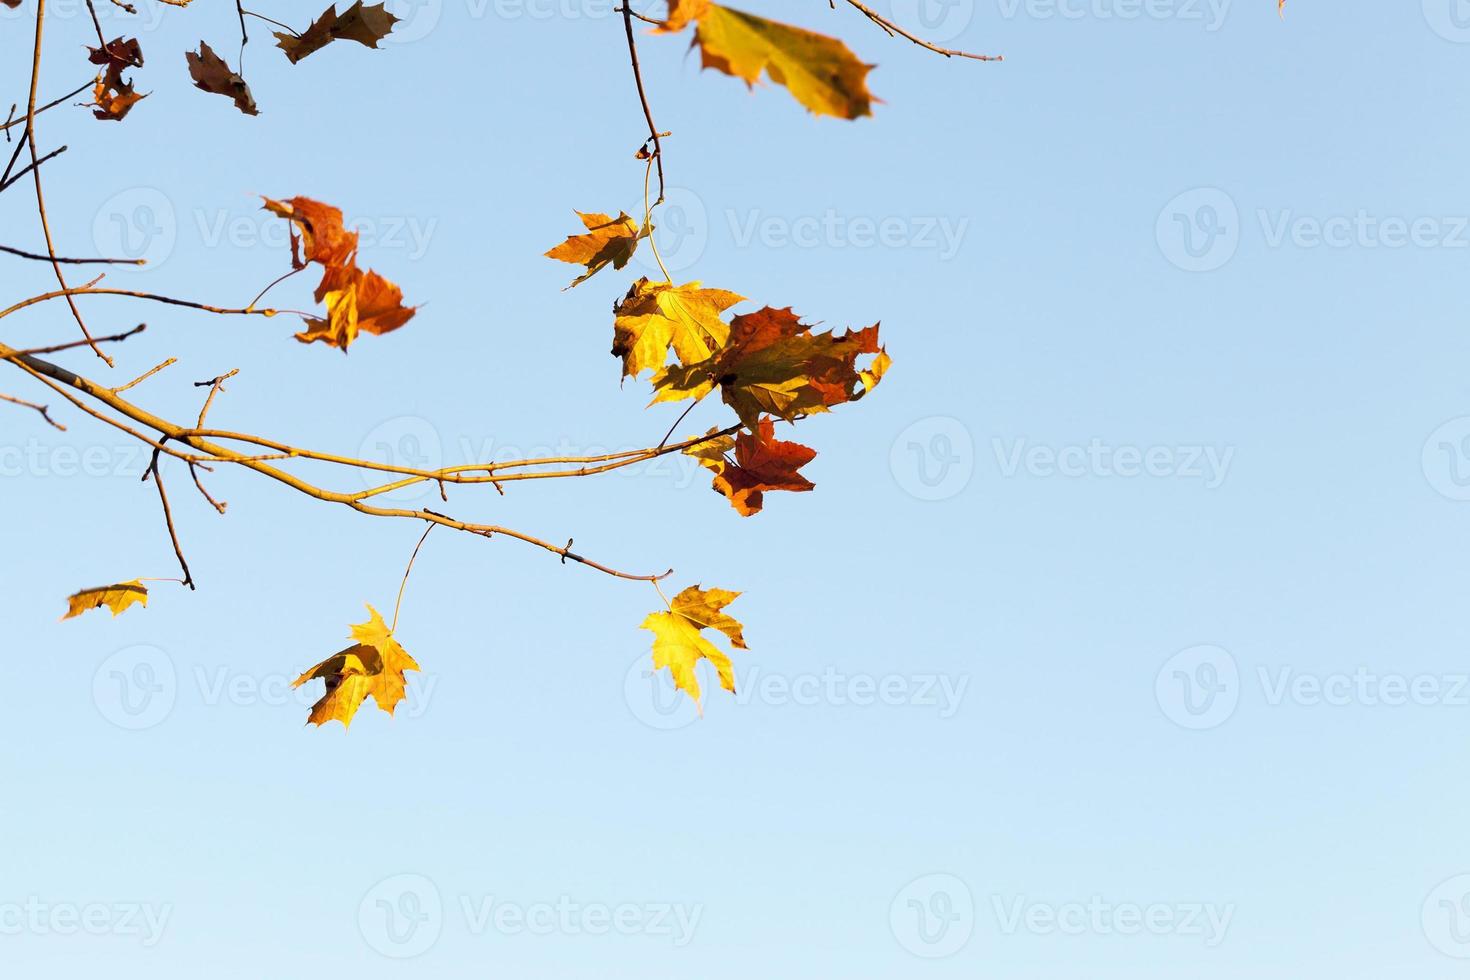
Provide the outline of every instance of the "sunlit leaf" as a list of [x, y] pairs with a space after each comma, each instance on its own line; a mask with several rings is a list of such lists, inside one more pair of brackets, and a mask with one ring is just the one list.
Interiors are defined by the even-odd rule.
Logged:
[[714, 629], [726, 635], [735, 649], [747, 650], [740, 623], [721, 611], [741, 593], [718, 589], [705, 590], [692, 585], [675, 596], [668, 611], [649, 614], [640, 627], [654, 633], [653, 660], [655, 670], [669, 669], [675, 685], [687, 693], [699, 706], [701, 693], [695, 670], [699, 660], [706, 659], [715, 667], [722, 687], [733, 694], [736, 689], [731, 658], [702, 635], [704, 629]]
[[326, 684], [325, 694], [312, 707], [307, 723], [320, 726], [336, 719], [348, 727], [358, 709], [369, 695], [379, 707], [391, 715], [406, 696], [406, 671], [420, 669], [416, 661], [404, 650], [378, 612], [369, 604], [370, 620], [350, 627], [350, 636], [354, 644], [311, 668], [293, 682], [292, 687], [297, 688], [312, 680], [323, 679]]
[[147, 606], [148, 590], [139, 579], [101, 587], [82, 590], [68, 597], [68, 610], [62, 618], [64, 620], [76, 617], [88, 610], [105, 607], [111, 610], [114, 617], [134, 604]]

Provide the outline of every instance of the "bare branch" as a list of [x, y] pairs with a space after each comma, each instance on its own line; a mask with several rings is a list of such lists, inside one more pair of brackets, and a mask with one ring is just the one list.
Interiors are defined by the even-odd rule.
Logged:
[[6, 402], [37, 411], [48, 424], [61, 431], [66, 431], [66, 426], [52, 419], [48, 412], [48, 406], [42, 405], [4, 394], [0, 392], [0, 401]]

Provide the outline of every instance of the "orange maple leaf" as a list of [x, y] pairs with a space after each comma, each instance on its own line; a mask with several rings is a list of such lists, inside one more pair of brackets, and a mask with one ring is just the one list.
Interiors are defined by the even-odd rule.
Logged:
[[[762, 412], [791, 422], [805, 415], [824, 412], [837, 405], [858, 400], [877, 385], [892, 362], [878, 342], [878, 325], [838, 335], [831, 331], [816, 335], [789, 309], [768, 308], [732, 318], [728, 344], [706, 360], [690, 365], [671, 365], [653, 376], [654, 402], [701, 399], [718, 386], [725, 403], [731, 406], [748, 429], [755, 430]], [[874, 355], [866, 367], [858, 367], [860, 357]]]
[[310, 198], [298, 196], [283, 200], [265, 199], [264, 208], [291, 222], [292, 269], [301, 269], [313, 261], [325, 269], [313, 295], [316, 301], [327, 304], [326, 318], [305, 317], [306, 329], [294, 335], [301, 343], [323, 342], [345, 352], [361, 331], [379, 335], [398, 329], [414, 316], [418, 307], [404, 307], [402, 289], [373, 270], [362, 271], [356, 264], [358, 233], [345, 229], [341, 210]]
[[[750, 516], [762, 510], [764, 491], [807, 492], [816, 486], [796, 471], [817, 456], [817, 452], [801, 444], [774, 439], [774, 421], [763, 417], [754, 431], [743, 430], [734, 438], [725, 436], [687, 448], [683, 451], [698, 460], [700, 464], [714, 472], [713, 489], [727, 497], [739, 515]], [[735, 456], [733, 464], [726, 456], [733, 449]]]
[[637, 221], [621, 211], [616, 219], [601, 213], [587, 213], [576, 212], [588, 230], [586, 234], [570, 236], [561, 244], [544, 253], [546, 257], [585, 266], [587, 271], [572, 282], [567, 289], [581, 284], [610, 264], [619, 270], [625, 267], [632, 257], [640, 240], [651, 234], [652, 226], [640, 228]]
[[121, 120], [137, 102], [141, 101], [147, 94], [137, 94], [131, 81], [121, 77], [125, 68], [143, 66], [143, 57], [138, 40], [119, 37], [99, 48], [89, 48], [89, 62], [105, 67], [93, 87], [94, 118], [105, 120]]

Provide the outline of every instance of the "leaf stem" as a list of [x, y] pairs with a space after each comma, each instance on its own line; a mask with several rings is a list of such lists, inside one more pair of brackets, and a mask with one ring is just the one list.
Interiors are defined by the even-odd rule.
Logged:
[[390, 632], [395, 632], [404, 592], [416, 558], [423, 544], [436, 525], [431, 523], [427, 527], [413, 550], [402, 580], [395, 604], [393, 619], [390, 628]]

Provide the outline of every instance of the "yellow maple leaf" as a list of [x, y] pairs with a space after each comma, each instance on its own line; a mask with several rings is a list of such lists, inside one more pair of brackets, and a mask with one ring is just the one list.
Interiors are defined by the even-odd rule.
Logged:
[[657, 27], [659, 32], [674, 32], [696, 22], [694, 43], [701, 48], [702, 65], [742, 79], [752, 88], [764, 71], [773, 82], [785, 86], [798, 101], [815, 114], [854, 119], [871, 114], [872, 95], [867, 88], [866, 77], [873, 66], [863, 63], [845, 44], [834, 38], [701, 0], [686, 0], [670, 5], [669, 16]]
[[652, 282], [645, 277], [634, 283], [627, 295], [615, 308], [615, 335], [612, 353], [623, 358], [623, 376], [632, 377], [646, 369], [660, 369], [665, 366], [670, 345], [681, 363], [688, 364], [708, 358], [726, 342], [730, 326], [720, 318], [724, 311], [743, 301], [744, 297], [726, 290], [702, 288], [698, 281], [675, 287], [670, 282]]
[[106, 607], [110, 609], [115, 617], [134, 603], [147, 606], [148, 590], [139, 579], [101, 587], [82, 590], [68, 597], [68, 610], [61, 620], [74, 618], [91, 609]]
[[561, 244], [544, 253], [546, 257], [584, 266], [588, 269], [566, 288], [571, 288], [581, 284], [610, 264], [619, 271], [630, 261], [641, 239], [647, 237], [652, 230], [652, 225], [640, 229], [638, 222], [622, 211], [615, 219], [601, 213], [587, 213], [576, 212], [588, 230], [587, 234], [570, 236]]
[[655, 671], [668, 667], [677, 688], [686, 692], [702, 710], [700, 689], [695, 670], [699, 659], [708, 660], [714, 665], [723, 688], [733, 694], [736, 690], [733, 665], [729, 657], [702, 634], [704, 629], [714, 629], [726, 635], [735, 649], [747, 650], [740, 623], [721, 610], [741, 594], [721, 589], [702, 590], [699, 586], [690, 586], [674, 597], [668, 611], [650, 614], [639, 627], [654, 632], [653, 659]]
[[312, 707], [307, 723], [321, 725], [333, 720], [341, 721], [347, 727], [364, 700], [371, 694], [378, 707], [391, 715], [406, 696], [405, 670], [420, 670], [415, 660], [404, 650], [378, 612], [369, 604], [370, 620], [352, 626], [350, 636], [356, 643], [311, 668], [292, 683], [293, 689], [319, 677], [326, 682], [326, 693]]

